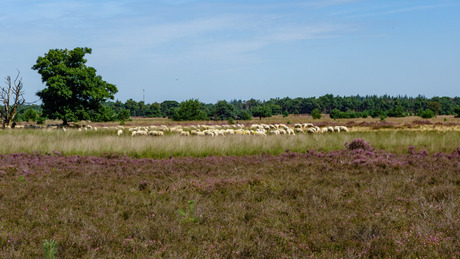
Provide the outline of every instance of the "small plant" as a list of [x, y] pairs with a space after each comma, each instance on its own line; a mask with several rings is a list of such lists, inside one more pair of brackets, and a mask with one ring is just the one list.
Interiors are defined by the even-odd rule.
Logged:
[[289, 113], [286, 109], [283, 113], [283, 117], [285, 118], [289, 116]]
[[51, 240], [45, 240], [43, 244], [44, 248], [44, 258], [47, 259], [54, 259], [56, 255], [56, 241], [53, 239], [49, 239]]
[[36, 119], [37, 124], [41, 125], [45, 124], [47, 118], [43, 116], [41, 116], [37, 117], [37, 121]]
[[123, 120], [118, 124], [122, 126], [125, 125], [125, 121]]
[[187, 212], [182, 209], [179, 209], [179, 214], [182, 215], [183, 219], [181, 220], [184, 222], [190, 222], [197, 223], [199, 218], [194, 215], [194, 201], [188, 201], [188, 207]]
[[318, 108], [317, 108], [313, 110], [311, 116], [312, 114], [313, 119], [320, 119], [322, 116]]
[[233, 118], [229, 118], [228, 120], [228, 124], [231, 125], [235, 124], [235, 122]]
[[289, 121], [287, 121], [287, 124], [291, 124], [291, 122]]
[[373, 148], [366, 140], [361, 138], [359, 138], [352, 140], [350, 143], [346, 142], [345, 145], [346, 148], [350, 150], [360, 149], [365, 150], [373, 150]]
[[22, 175], [19, 176], [19, 181], [22, 182], [26, 181], [25, 180], [25, 177]]
[[426, 110], [422, 112], [420, 116], [423, 118], [429, 119], [427, 118], [432, 118], [436, 115], [435, 114], [431, 109], [426, 109]]
[[148, 182], [144, 180], [142, 181], [138, 184], [138, 189], [141, 191], [145, 190], [148, 186]]
[[456, 107], [455, 106], [454, 111], [455, 117], [458, 118], [460, 117], [460, 105]]

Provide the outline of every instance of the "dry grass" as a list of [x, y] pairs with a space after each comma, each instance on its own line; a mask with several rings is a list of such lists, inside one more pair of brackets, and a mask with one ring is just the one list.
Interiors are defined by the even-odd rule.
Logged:
[[80, 132], [73, 130], [62, 131], [58, 130], [21, 130], [13, 131], [0, 131], [0, 153], [5, 154], [27, 152], [51, 153], [55, 151], [68, 155], [84, 155], [121, 154], [135, 157], [156, 158], [162, 158], [182, 156], [203, 157], [211, 155], [223, 156], [230, 155], [281, 154], [287, 149], [296, 152], [305, 152], [312, 149], [327, 151], [342, 149], [345, 142], [358, 138], [364, 138], [374, 146], [384, 150], [400, 153], [407, 152], [407, 147], [413, 145], [420, 149], [426, 149], [430, 152], [450, 152], [459, 146], [460, 132], [456, 131], [430, 131], [414, 133], [406, 130], [402, 130], [324, 134], [288, 136], [271, 136], [265, 137], [249, 136], [201, 137], [184, 137], [176, 135], [168, 135], [164, 137], [132, 137], [128, 135], [117, 137], [114, 131]]

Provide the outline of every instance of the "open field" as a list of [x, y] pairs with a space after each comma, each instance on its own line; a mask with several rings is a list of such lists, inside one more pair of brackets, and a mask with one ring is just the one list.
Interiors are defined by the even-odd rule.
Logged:
[[[460, 258], [460, 133], [457, 117], [426, 121], [402, 119], [384, 122], [368, 119], [361, 121], [330, 121], [323, 119], [312, 123], [327, 125], [349, 125], [350, 132], [269, 136], [246, 136], [190, 137], [168, 134], [163, 137], [116, 135], [116, 130], [80, 131], [73, 129], [0, 130], [0, 257], [42, 257], [44, 240], [56, 240], [57, 258], [156, 258], [160, 257], [215, 258], [265, 257], [298, 258], [365, 258], [369, 257], [394, 258], [415, 257], [440, 258]], [[159, 120], [134, 119], [129, 126], [170, 124]], [[284, 123], [286, 118], [273, 118], [272, 122], [262, 120], [262, 123]], [[98, 127], [115, 125], [92, 124]]]
[[[78, 131], [74, 129], [68, 129], [65, 133], [61, 130], [44, 129], [32, 130], [25, 129], [15, 130], [0, 130], [0, 153], [5, 154], [27, 152], [51, 153], [57, 151], [66, 155], [98, 155], [115, 153], [140, 158], [163, 158], [183, 156], [202, 157], [211, 155], [220, 156], [232, 155], [281, 154], [287, 149], [296, 152], [303, 152], [313, 149], [323, 151], [340, 150], [345, 143], [357, 138], [364, 138], [375, 147], [386, 151], [400, 153], [407, 152], [407, 147], [412, 145], [420, 149], [425, 149], [429, 152], [450, 152], [456, 149], [460, 144], [460, 118], [447, 116], [426, 120], [421, 120], [415, 117], [391, 118], [383, 122], [372, 118], [352, 120], [333, 120], [326, 118], [315, 120], [308, 116], [291, 116], [287, 118], [275, 117], [245, 122], [246, 127], [253, 123], [264, 123], [268, 124], [285, 123], [291, 127], [296, 123], [304, 123], [309, 122], [319, 126], [340, 125], [348, 125], [350, 132], [319, 134], [298, 134], [294, 136], [270, 136], [266, 137], [230, 135], [213, 138], [185, 137], [166, 133], [165, 137], [150, 137], [146, 136], [132, 137], [126, 129], [136, 126], [163, 125], [173, 126], [179, 124], [163, 118], [153, 119], [135, 118], [126, 124], [123, 136], [117, 136], [114, 122], [104, 124], [92, 123], [93, 127], [98, 127], [99, 131]], [[198, 121], [181, 123], [184, 126], [207, 124], [223, 124], [227, 122], [209, 122]], [[110, 130], [102, 129], [106, 125]]]
[[220, 156], [232, 155], [281, 154], [287, 149], [296, 152], [305, 152], [312, 149], [324, 151], [338, 150], [344, 147], [344, 143], [357, 138], [364, 138], [375, 147], [384, 150], [399, 153], [407, 152], [408, 146], [412, 145], [419, 149], [425, 149], [431, 153], [440, 151], [451, 152], [460, 145], [460, 131], [425, 131], [416, 133], [404, 130], [338, 133], [288, 136], [289, 135], [263, 137], [257, 136], [237, 136], [239, 135], [212, 137], [186, 137], [175, 135], [160, 137], [141, 136], [137, 137], [126, 136], [117, 136], [114, 131], [106, 132], [102, 130], [95, 132], [79, 132], [75, 130], [68, 130], [64, 132], [60, 130], [12, 130], [8, 131], [0, 131], [0, 153], [5, 154], [26, 152], [30, 153], [34, 152], [49, 153], [55, 151], [68, 155], [99, 155], [116, 153], [141, 158], [163, 158], [183, 156], [202, 157], [211, 155]]

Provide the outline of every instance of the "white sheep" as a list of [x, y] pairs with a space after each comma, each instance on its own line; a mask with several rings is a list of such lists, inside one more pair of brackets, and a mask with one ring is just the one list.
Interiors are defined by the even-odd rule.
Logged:
[[271, 130], [270, 133], [272, 135], [280, 135], [280, 134], [279, 130]]
[[303, 129], [301, 128], [295, 128], [295, 132], [300, 133], [305, 133]]
[[123, 134], [123, 130], [119, 129], [117, 132], [118, 137], [119, 136]]
[[186, 131], [183, 131], [179, 133], [181, 134], [179, 135], [184, 136], [190, 136], [190, 132]]
[[261, 131], [255, 131], [254, 130], [253, 135], [260, 136], [267, 136], [266, 133], [265, 133]]
[[348, 132], [348, 128], [345, 126], [340, 126], [339, 125], [340, 131]]

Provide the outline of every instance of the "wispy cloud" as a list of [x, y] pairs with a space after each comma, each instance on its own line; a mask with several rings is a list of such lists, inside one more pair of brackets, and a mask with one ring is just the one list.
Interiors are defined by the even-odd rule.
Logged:
[[366, 17], [383, 16], [396, 14], [403, 13], [413, 12], [427, 10], [442, 8], [444, 8], [452, 5], [448, 4], [440, 4], [424, 5], [420, 5], [414, 4], [416, 5], [404, 6], [400, 6], [385, 5], [371, 11], [364, 12], [361, 9], [361, 13], [347, 16], [347, 18], [357, 18]]

